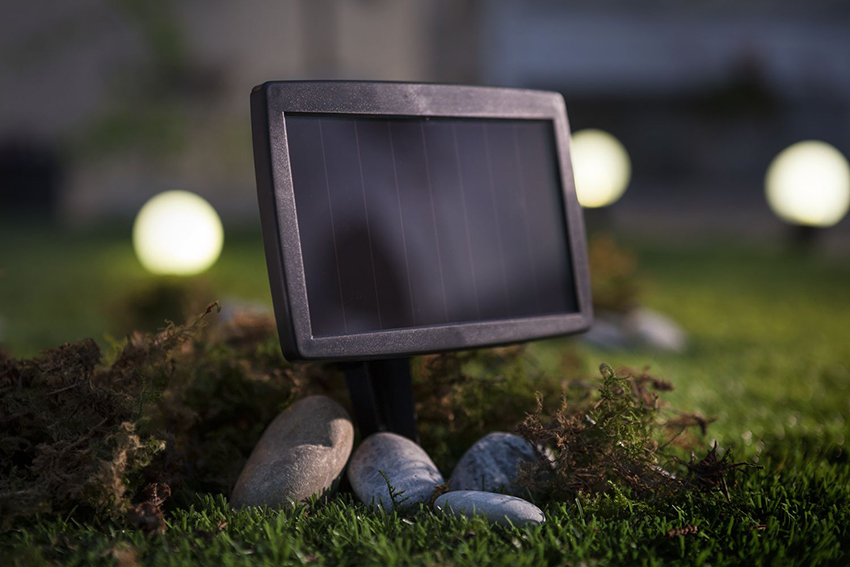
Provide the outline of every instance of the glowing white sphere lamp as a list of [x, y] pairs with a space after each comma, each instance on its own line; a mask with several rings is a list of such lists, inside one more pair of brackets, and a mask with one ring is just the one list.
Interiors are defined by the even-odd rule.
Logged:
[[811, 140], [795, 143], [778, 154], [767, 170], [765, 182], [767, 200], [772, 210], [781, 218], [790, 223], [807, 227], [824, 228], [837, 224], [847, 213], [850, 206], [850, 165], [840, 151], [825, 142]]
[[208, 202], [196, 194], [184, 191], [166, 191], [155, 196], [145, 203], [136, 217], [133, 229], [133, 245], [140, 262], [146, 269], [155, 274], [184, 276], [200, 273], [212, 266], [220, 255], [223, 244], [223, 228], [218, 214]]
[[615, 137], [608, 133], [597, 129], [586, 129], [574, 133], [571, 138], [570, 151], [578, 200], [583, 207], [592, 208], [608, 206], [617, 201], [625, 191], [629, 183], [631, 175], [631, 161], [625, 148]]

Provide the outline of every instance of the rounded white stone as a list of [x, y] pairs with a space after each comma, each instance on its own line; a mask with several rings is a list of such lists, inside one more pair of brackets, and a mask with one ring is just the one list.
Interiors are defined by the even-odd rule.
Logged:
[[507, 495], [478, 491], [457, 491], [446, 493], [437, 498], [434, 505], [435, 510], [463, 517], [482, 516], [486, 518], [488, 522], [506, 526], [513, 525], [518, 527], [530, 525], [539, 525], [545, 522], [545, 516], [540, 508], [523, 499]]
[[237, 481], [230, 499], [231, 507], [236, 508], [251, 506], [287, 506], [331, 490], [340, 476], [351, 453], [354, 434], [352, 423], [345, 409], [330, 398], [323, 396], [310, 396], [297, 402], [275, 418], [265, 431], [250, 456]]
[[[353, 490], [360, 501], [371, 506], [389, 511], [395, 509], [405, 509], [428, 501], [432, 496], [437, 486], [445, 481], [431, 459], [421, 447], [409, 439], [393, 433], [381, 432], [372, 435], [365, 439], [354, 453], [350, 462], [347, 475]], [[389, 492], [392, 486], [395, 497]]]

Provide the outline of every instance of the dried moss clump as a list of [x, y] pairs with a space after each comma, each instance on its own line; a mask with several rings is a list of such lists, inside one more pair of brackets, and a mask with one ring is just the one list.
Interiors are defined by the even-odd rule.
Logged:
[[634, 494], [668, 495], [683, 490], [711, 491], [720, 490], [727, 494], [735, 470], [748, 465], [744, 463], [733, 463], [728, 452], [719, 460], [714, 446], [702, 460], [683, 461], [674, 453], [696, 445], [697, 437], [684, 433], [697, 429], [704, 433], [708, 420], [696, 414], [687, 414], [667, 408], [659, 399], [658, 392], [672, 390], [671, 384], [644, 373], [621, 368], [617, 373], [604, 363], [600, 368], [601, 382], [597, 385], [575, 384], [584, 394], [571, 403], [566, 395], [560, 408], [548, 418], [539, 399], [537, 412], [527, 416], [517, 431], [541, 452], [540, 463], [521, 470], [521, 482], [531, 491], [547, 499], [570, 500], [578, 494], [601, 494], [613, 489], [625, 489]]
[[157, 508], [163, 503], [162, 493], [174, 491], [174, 501], [196, 492], [227, 493], [265, 425], [307, 385], [321, 387], [330, 371], [310, 366], [295, 369], [282, 359], [270, 317], [234, 316], [231, 322], [204, 329], [205, 320], [218, 306], [213, 304], [200, 316], [181, 326], [170, 324], [158, 334], [133, 333], [107, 362], [94, 341], [88, 339], [49, 350], [30, 360], [0, 359], [0, 512], [5, 530], [16, 520], [39, 513], [63, 513], [75, 508], [79, 516], [91, 511], [121, 517], [129, 511], [140, 511], [132, 502], [149, 501], [150, 486], [160, 487]]
[[154, 455], [165, 447], [163, 440], [153, 435], [138, 434], [140, 381], [134, 371], [134, 365], [158, 357], [159, 349], [145, 349], [144, 354], [129, 344], [112, 366], [101, 368], [101, 350], [90, 338], [44, 352], [34, 359], [22, 361], [7, 360], [0, 370], [0, 401], [2, 428], [0, 432], [0, 513], [6, 524], [19, 516], [62, 511], [81, 504], [97, 509], [118, 513], [128, 506], [127, 492], [140, 480], [135, 472], [149, 463]]

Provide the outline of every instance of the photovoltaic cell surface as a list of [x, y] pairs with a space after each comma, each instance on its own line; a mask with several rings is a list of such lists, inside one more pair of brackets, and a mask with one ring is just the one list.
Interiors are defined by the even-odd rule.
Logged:
[[313, 337], [335, 336], [391, 329], [501, 320], [578, 312], [552, 122], [543, 120], [376, 117], [304, 114], [286, 114], [285, 121]]

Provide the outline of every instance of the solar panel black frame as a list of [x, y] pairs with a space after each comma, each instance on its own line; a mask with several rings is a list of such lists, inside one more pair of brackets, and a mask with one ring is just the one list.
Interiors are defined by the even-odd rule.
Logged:
[[[289, 361], [323, 360], [332, 361], [380, 359], [443, 351], [508, 344], [586, 331], [593, 322], [583, 214], [576, 198], [569, 148], [569, 128], [564, 99], [559, 93], [506, 88], [386, 82], [323, 81], [274, 81], [255, 87], [251, 95], [252, 134], [259, 205], [270, 284], [282, 351]], [[544, 119], [553, 121], [564, 211], [579, 312], [510, 319], [394, 329], [338, 336], [313, 337], [290, 164], [285, 121], [287, 113], [497, 119]]]

